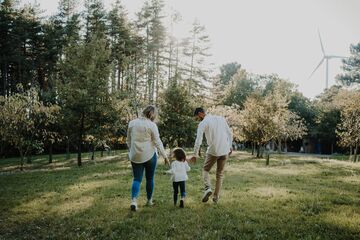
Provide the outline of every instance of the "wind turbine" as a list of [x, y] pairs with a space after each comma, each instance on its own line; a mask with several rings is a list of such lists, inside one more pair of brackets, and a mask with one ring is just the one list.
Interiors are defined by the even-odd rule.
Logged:
[[325, 52], [325, 50], [322, 41], [319, 29], [318, 32], [321, 48], [323, 55], [323, 57], [320, 62], [315, 69], [314, 69], [309, 78], [310, 79], [317, 69], [321, 66], [324, 61], [326, 61], [326, 90], [328, 87], [328, 83], [329, 83], [328, 79], [329, 71], [329, 60], [333, 58], [338, 58], [342, 59], [347, 57], [332, 55], [327, 55]]

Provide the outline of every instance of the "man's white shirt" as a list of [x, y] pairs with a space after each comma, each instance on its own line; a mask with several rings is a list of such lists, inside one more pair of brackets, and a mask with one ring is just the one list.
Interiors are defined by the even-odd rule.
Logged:
[[199, 150], [203, 139], [203, 135], [205, 132], [205, 135], [208, 147], [206, 153], [215, 156], [221, 156], [228, 155], [232, 146], [232, 141], [233, 139], [232, 132], [227, 123], [224, 117], [220, 116], [212, 115], [207, 114], [204, 118], [199, 124], [197, 130], [197, 134], [194, 149], [194, 154], [197, 158], [199, 155]]

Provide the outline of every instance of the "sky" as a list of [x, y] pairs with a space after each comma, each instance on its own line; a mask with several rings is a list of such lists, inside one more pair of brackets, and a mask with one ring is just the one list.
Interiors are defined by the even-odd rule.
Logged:
[[[175, 27], [174, 31], [178, 37], [188, 37], [187, 33], [195, 19], [204, 25], [211, 40], [211, 61], [217, 66], [235, 61], [241, 64], [243, 68], [252, 73], [261, 74], [267, 74], [276, 73], [281, 77], [297, 84], [299, 89], [306, 97], [313, 98], [321, 93], [325, 87], [326, 68], [324, 63], [309, 79], [311, 73], [323, 58], [318, 33], [319, 29], [326, 53], [330, 55], [350, 56], [349, 45], [360, 43], [360, 0], [165, 0], [165, 14], [169, 15], [176, 9], [182, 16], [182, 21]], [[329, 63], [329, 86], [336, 83], [335, 76], [342, 72], [340, 59], [331, 59]], [[121, 0], [127, 10], [130, 19], [134, 19], [134, 13], [139, 11], [145, 0]], [[36, 0], [49, 16], [56, 12], [58, 4], [56, 0]], [[104, 0], [105, 6], [110, 7], [114, 0]]]

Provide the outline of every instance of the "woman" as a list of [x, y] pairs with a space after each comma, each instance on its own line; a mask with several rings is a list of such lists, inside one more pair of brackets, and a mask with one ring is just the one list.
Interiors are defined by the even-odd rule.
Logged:
[[132, 120], [129, 124], [127, 134], [127, 144], [129, 148], [129, 158], [132, 165], [133, 175], [133, 179], [131, 193], [131, 211], [137, 211], [137, 201], [144, 172], [145, 170], [147, 199], [147, 205], [150, 206], [153, 204], [152, 197], [154, 186], [154, 177], [157, 161], [157, 148], [165, 160], [165, 164], [169, 164], [163, 145], [160, 139], [159, 132], [157, 126], [154, 122], [157, 114], [156, 108], [154, 106], [150, 105], [143, 110], [143, 117]]

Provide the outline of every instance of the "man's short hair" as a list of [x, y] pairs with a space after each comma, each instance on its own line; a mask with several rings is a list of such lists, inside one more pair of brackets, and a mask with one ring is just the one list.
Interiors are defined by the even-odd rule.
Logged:
[[196, 116], [200, 113], [205, 113], [205, 110], [203, 108], [199, 107], [197, 108], [196, 108], [194, 112], [194, 116]]

